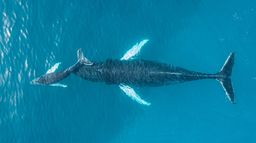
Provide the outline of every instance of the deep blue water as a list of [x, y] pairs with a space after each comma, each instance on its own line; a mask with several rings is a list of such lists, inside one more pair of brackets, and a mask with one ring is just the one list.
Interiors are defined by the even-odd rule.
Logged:
[[[26, 0], [0, 0], [0, 127], [0, 143], [71, 143], [123, 143], [146, 142], [150, 143], [163, 142], [191, 142], [200, 143], [239, 142], [256, 143], [256, 94], [255, 90], [256, 80], [256, 0], [250, 0], [155, 0], [65, 0], [46, 0], [42, 1]], [[62, 62], [61, 69], [66, 68], [76, 62], [76, 49], [82, 48], [87, 58], [93, 61], [100, 61], [110, 58], [120, 58], [132, 45], [146, 38], [151, 39], [143, 48], [138, 58], [158, 61], [172, 64], [192, 70], [213, 73], [219, 70], [230, 52], [236, 52], [235, 64], [232, 77], [235, 94], [236, 104], [230, 104], [218, 82], [213, 80], [205, 80], [160, 87], [150, 87], [136, 88], [137, 92], [146, 100], [153, 104], [149, 107], [145, 107], [134, 102], [124, 95], [117, 86], [85, 81], [75, 76], [70, 76], [61, 83], [68, 84], [68, 88], [29, 85], [29, 81], [45, 72], [57, 62]]]

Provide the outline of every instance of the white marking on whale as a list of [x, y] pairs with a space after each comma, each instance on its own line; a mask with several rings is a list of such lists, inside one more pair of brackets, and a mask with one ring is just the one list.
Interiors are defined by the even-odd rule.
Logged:
[[182, 73], [172, 72], [151, 72], [149, 73], [156, 74], [163, 74], [176, 75], [182, 75]]

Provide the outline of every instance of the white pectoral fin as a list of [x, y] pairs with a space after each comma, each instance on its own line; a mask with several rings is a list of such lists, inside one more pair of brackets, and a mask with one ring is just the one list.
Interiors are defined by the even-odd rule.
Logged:
[[130, 60], [131, 59], [139, 53], [141, 49], [149, 40], [147, 39], [145, 39], [140, 42], [135, 44], [132, 48], [127, 51], [121, 59], [122, 60]]
[[54, 64], [54, 66], [53, 66], [48, 70], [47, 70], [46, 74], [52, 73], [56, 71], [61, 63], [62, 62], [57, 62], [59, 63]]
[[134, 90], [134, 89], [129, 86], [122, 84], [119, 85], [119, 86], [121, 90], [133, 100], [134, 100], [140, 104], [144, 105], [149, 106], [152, 104], [142, 99]]
[[68, 86], [63, 84], [57, 83], [54, 84], [50, 84], [50, 86], [61, 87], [66, 88]]

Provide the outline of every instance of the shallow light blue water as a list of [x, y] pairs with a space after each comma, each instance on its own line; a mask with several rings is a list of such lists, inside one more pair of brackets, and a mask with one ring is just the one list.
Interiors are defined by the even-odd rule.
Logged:
[[[0, 0], [0, 127], [0, 143], [71, 143], [122, 143], [145, 142], [151, 143], [160, 142], [193, 142], [197, 143], [240, 142], [254, 143], [256, 132], [256, 94], [255, 90], [256, 80], [256, 0], [250, 0], [164, 0], [160, 1], [148, 0], [112, 0], [108, 1], [98, 0], [75, 1], [49, 0], [40, 1], [26, 0]], [[232, 75], [236, 104], [230, 104], [218, 82], [211, 80], [198, 81], [175, 85], [154, 88], [148, 87], [136, 88], [137, 92], [146, 100], [153, 104], [149, 107], [144, 107], [134, 102], [124, 95], [117, 86], [85, 81], [75, 76], [71, 76], [62, 82], [70, 87], [64, 88], [29, 85], [29, 81], [45, 72], [57, 62], [62, 62], [61, 69], [66, 68], [76, 62], [76, 49], [82, 48], [87, 58], [93, 61], [100, 61], [110, 58], [120, 58], [132, 45], [145, 38], [151, 39], [140, 52], [139, 58], [153, 60], [172, 64], [192, 70], [213, 73], [219, 70], [230, 52], [234, 51], [236, 55], [234, 70]]]

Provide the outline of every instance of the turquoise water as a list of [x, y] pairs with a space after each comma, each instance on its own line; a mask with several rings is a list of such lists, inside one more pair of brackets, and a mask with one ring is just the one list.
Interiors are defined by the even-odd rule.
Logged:
[[[220, 142], [243, 142], [252, 143], [256, 142], [256, 99], [255, 93], [256, 74], [255, 57], [256, 37], [256, 0], [179, 0], [165, 0], [160, 1], [146, 0], [112, 0], [108, 1], [98, 0], [73, 1], [51, 0], [38, 1], [28, 0], [0, 0], [0, 62], [0, 143], [7, 143], [92, 143], [175, 142], [215, 143]], [[232, 77], [235, 94], [236, 104], [230, 104], [218, 82], [211, 80], [196, 81], [187, 83], [153, 88], [149, 87], [136, 88], [137, 92], [146, 100], [153, 104], [149, 107], [145, 107], [134, 102], [124, 95], [117, 86], [85, 81], [75, 76], [71, 76], [63, 81], [69, 88], [64, 88], [30, 85], [29, 81], [45, 72], [53, 65], [58, 62], [62, 62], [61, 69], [66, 68], [76, 62], [76, 49], [82, 48], [87, 58], [93, 61], [100, 61], [110, 58], [120, 58], [132, 45], [146, 38], [151, 39], [141, 51], [139, 58], [174, 64], [191, 70], [214, 73], [219, 70], [230, 52], [236, 52], [235, 64]]]

